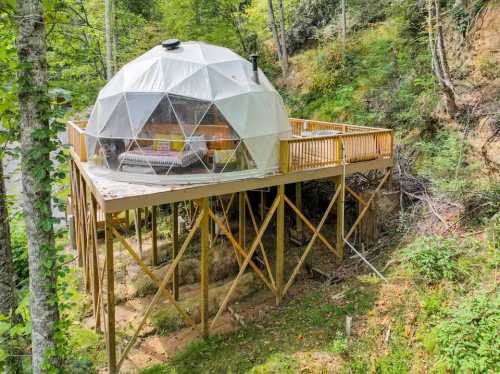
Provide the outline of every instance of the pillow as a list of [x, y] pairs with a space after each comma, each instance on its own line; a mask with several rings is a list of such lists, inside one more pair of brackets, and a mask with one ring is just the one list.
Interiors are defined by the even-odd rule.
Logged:
[[165, 142], [168, 141], [169, 143], [169, 149], [177, 152], [181, 151], [184, 147], [184, 139], [183, 135], [175, 134], [154, 133], [154, 138], [158, 140], [153, 141], [153, 150], [159, 150], [164, 147]]

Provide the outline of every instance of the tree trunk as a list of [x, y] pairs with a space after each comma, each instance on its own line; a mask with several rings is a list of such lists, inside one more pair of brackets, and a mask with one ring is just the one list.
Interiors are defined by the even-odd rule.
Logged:
[[[446, 109], [451, 118], [455, 116], [458, 110], [457, 106], [452, 82], [450, 78], [449, 69], [447, 60], [443, 34], [440, 22], [440, 14], [439, 3], [438, 1], [428, 0], [427, 2], [428, 18], [427, 22], [428, 30], [428, 39], [431, 56], [432, 69], [441, 88], [444, 97]], [[434, 29], [436, 29], [436, 36], [434, 36]], [[433, 17], [435, 14], [435, 22], [433, 22]]]
[[342, 40], [345, 41], [346, 39], [347, 28], [346, 13], [346, 0], [341, 0], [341, 19], [342, 17], [341, 23], [342, 31], [341, 29], [342, 35]]
[[277, 49], [278, 59], [283, 69], [282, 58], [282, 53], [281, 44], [279, 36], [277, 29], [273, 2], [272, 0], [268, 0], [268, 4], [269, 18], [270, 26], [275, 44]]
[[112, 78], [113, 72], [113, 55], [112, 51], [113, 47], [112, 43], [111, 22], [111, 0], [104, 0], [105, 6], [105, 33], [106, 55], [106, 77], [108, 81]]
[[113, 48], [112, 47], [113, 68], [113, 72], [119, 71], [118, 70], [118, 42], [117, 21], [116, 12], [115, 8], [116, 4], [116, 1], [112, 1], [111, 5], [112, 21], [113, 21], [111, 26], [112, 32], [112, 42]]
[[286, 45], [286, 39], [285, 20], [283, 7], [282, 0], [278, 0], [278, 9], [280, 20], [280, 30], [281, 42], [282, 64], [283, 76], [286, 77], [288, 73], [288, 55]]
[[[0, 314], [10, 319], [12, 326], [20, 321], [19, 317], [15, 312], [17, 305], [15, 283], [15, 275], [12, 258], [11, 241], [8, 210], [6, 198], [6, 193], [3, 170], [3, 160], [0, 159], [0, 300], [3, 300], [0, 304]], [[6, 371], [9, 373], [22, 373], [22, 364], [17, 352], [11, 347], [6, 347], [9, 357], [6, 362]]]
[[49, 123], [49, 112], [45, 28], [42, 4], [40, 0], [17, 0], [16, 19], [18, 28], [16, 41], [19, 63], [18, 79], [19, 87], [18, 91], [21, 135], [21, 160], [23, 204], [28, 241], [30, 286], [30, 305], [32, 321], [32, 365], [34, 374], [47, 373], [58, 364], [53, 354], [56, 350], [55, 337], [59, 315], [56, 292], [57, 274], [57, 255], [54, 241], [53, 222], [51, 202], [52, 184], [50, 152], [53, 146]]

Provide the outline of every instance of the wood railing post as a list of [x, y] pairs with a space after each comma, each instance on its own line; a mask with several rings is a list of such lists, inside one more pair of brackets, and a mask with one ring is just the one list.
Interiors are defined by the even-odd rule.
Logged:
[[280, 165], [280, 172], [283, 173], [288, 173], [289, 171], [289, 142], [286, 140], [280, 140], [280, 161], [279, 159]]
[[336, 139], [336, 164], [339, 165], [342, 163], [343, 151], [342, 137], [340, 136], [339, 135]]

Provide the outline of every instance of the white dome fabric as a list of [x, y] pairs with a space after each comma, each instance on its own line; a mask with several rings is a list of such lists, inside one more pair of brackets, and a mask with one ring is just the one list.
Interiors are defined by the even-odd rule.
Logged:
[[[88, 155], [96, 155], [101, 151], [102, 165], [122, 172], [159, 175], [152, 182], [185, 181], [192, 182], [244, 177], [245, 175], [260, 176], [276, 171], [278, 164], [279, 137], [290, 135], [291, 131], [282, 99], [263, 73], [259, 70], [259, 85], [253, 81], [252, 64], [228, 49], [199, 42], [182, 42], [178, 48], [172, 50], [157, 46], [124, 66], [106, 85], [100, 92], [86, 128]], [[187, 151], [205, 149], [197, 153], [188, 169], [182, 169]], [[130, 161], [132, 149], [143, 157], [142, 165]], [[175, 161], [168, 162], [157, 157], [178, 157]], [[110, 147], [118, 153], [110, 162]], [[112, 139], [122, 139], [124, 144], [118, 143]], [[221, 160], [234, 166], [228, 168]], [[238, 157], [246, 161], [233, 160]]]

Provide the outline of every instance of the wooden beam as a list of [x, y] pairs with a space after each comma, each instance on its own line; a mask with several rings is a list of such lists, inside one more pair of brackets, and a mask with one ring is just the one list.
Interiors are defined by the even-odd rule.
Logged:
[[115, 306], [114, 283], [114, 264], [113, 241], [112, 227], [113, 223], [112, 214], [107, 213], [105, 217], [105, 232], [106, 254], [106, 269], [107, 291], [107, 343], [108, 365], [108, 374], [116, 374], [118, 371], [116, 363], [116, 347], [115, 324]]
[[353, 190], [347, 185], [345, 186], [345, 190], [351, 194], [355, 199], [363, 205], [366, 206], [367, 204], [365, 200], [357, 193]]
[[336, 255], [338, 255], [335, 249], [322, 234], [316, 230], [316, 227], [305, 217], [303, 213], [298, 210], [298, 209], [289, 198], [285, 195], [285, 201], [290, 207], [303, 221], [306, 225], [313, 233], [318, 233], [318, 237], [329, 250]]
[[260, 191], [260, 206], [259, 204], [260, 221], [262, 222], [264, 218], [265, 213], [265, 196], [264, 191], [262, 188]]
[[374, 192], [372, 193], [370, 198], [367, 202], [363, 209], [345, 237], [345, 240], [349, 240], [349, 239], [360, 222], [361, 221], [368, 210], [373, 200], [388, 178], [391, 172], [390, 169], [386, 170], [386, 171], [384, 176]]
[[93, 296], [94, 316], [96, 319], [96, 329], [99, 330], [100, 328], [100, 320], [98, 317], [100, 313], [99, 309], [98, 302], [100, 291], [99, 269], [98, 260], [98, 252], [97, 229], [97, 210], [98, 208], [97, 201], [91, 193], [91, 225], [90, 229], [92, 233], [92, 260], [93, 292]]
[[171, 279], [174, 270], [178, 265], [194, 235], [198, 229], [201, 223], [202, 215], [199, 215], [179, 251], [167, 271], [160, 285], [161, 286], [157, 291], [146, 308], [134, 334], [126, 346], [119, 361], [117, 366], [119, 371], [120, 368], [137, 339], [141, 330], [153, 309], [153, 308], [158, 302], [162, 294], [162, 290]]
[[142, 259], [143, 254], [142, 247], [142, 242], [141, 221], [141, 208], [138, 208], [134, 210], [134, 218], [136, 235], [137, 245], [139, 253]]
[[[178, 210], [178, 203], [172, 203], [172, 236], [172, 259], [176, 258], [178, 251], [179, 247], [179, 243]], [[172, 289], [175, 300], [179, 300], [179, 273], [178, 266], [175, 266], [173, 273], [172, 282]]]
[[[241, 277], [245, 271], [247, 267], [250, 262], [253, 255], [258, 246], [258, 244], [267, 228], [274, 214], [278, 207], [280, 198], [276, 197], [262, 224], [262, 225], [251, 246], [249, 251], [244, 257], [244, 261], [240, 269], [238, 274], [232, 283], [230, 288], [218, 310], [211, 324], [211, 328], [213, 328], [218, 318], [226, 308], [231, 296], [233, 293]], [[215, 220], [215, 215], [211, 213], [214, 218]]]
[[128, 241], [113, 227], [113, 233], [115, 237], [116, 237], [131, 256], [136, 263], [143, 271], [147, 275], [148, 275], [158, 288], [162, 291], [164, 295], [169, 301], [177, 310], [186, 323], [186, 324], [192, 326], [190, 327], [196, 328], [196, 324], [190, 316], [180, 307], [166, 287], [161, 287], [161, 281], [149, 268], [135, 251]]
[[238, 211], [239, 215], [238, 238], [238, 242], [241, 247], [244, 248], [246, 247], [246, 242], [245, 238], [246, 230], [246, 213], [244, 196], [244, 192], [239, 192], [238, 195]]
[[314, 233], [298, 263], [294, 269], [288, 281], [283, 290], [282, 296], [284, 296], [291, 286], [303, 265], [316, 240], [319, 235], [322, 228], [325, 222], [335, 203], [340, 195], [341, 189], [338, 187], [328, 206], [324, 213], [320, 222], [317, 227], [314, 231]]
[[208, 309], [208, 296], [209, 274], [208, 262], [209, 250], [209, 203], [208, 198], [203, 198], [200, 203], [202, 216], [201, 225], [201, 246], [200, 269], [200, 317], [202, 334], [205, 338], [209, 336]]
[[277, 189], [277, 195], [278, 203], [276, 219], [276, 273], [275, 277], [276, 287], [276, 303], [278, 306], [283, 295], [284, 289], [283, 290], [284, 282], [284, 258], [285, 236], [285, 185], [279, 185]]
[[[260, 240], [259, 245], [260, 249], [263, 256], [264, 261], [268, 275], [273, 287], [275, 288], [275, 284], [270, 264], [263, 244]], [[245, 199], [250, 217], [252, 222], [252, 225], [256, 235], [258, 232], [258, 227], [253, 210], [248, 197], [248, 195], [245, 191]]]
[[[295, 185], [295, 204], [298, 210], [302, 212], [302, 183], [298, 181]], [[303, 223], [301, 218], [297, 213], [296, 215], [296, 230], [298, 238], [296, 238], [300, 241], [304, 240], [303, 239]]]
[[158, 207], [153, 205], [152, 210], [152, 261], [153, 265], [158, 265], [159, 261], [158, 254], [158, 249], [157, 228], [157, 221]]
[[[231, 232], [228, 231], [226, 227], [223, 226], [223, 222], [221, 222], [219, 218], [210, 210], [210, 214], [212, 218], [221, 229], [223, 233], [231, 243], [235, 249], [239, 253], [242, 258], [246, 258], [247, 254], [241, 247], [234, 237]], [[256, 273], [261, 279], [268, 288], [274, 292], [275, 292], [275, 288], [272, 283], [271, 285], [265, 276], [259, 268], [251, 258], [248, 263]], [[261, 236], [258, 241], [261, 242]]]
[[[325, 178], [329, 178], [342, 173], [342, 165], [315, 169], [304, 170], [285, 174], [278, 174], [264, 177], [223, 182], [219, 183], [203, 184], [184, 186], [179, 186], [175, 188], [170, 187], [164, 191], [158, 191], [157, 185], [152, 192], [148, 192], [146, 187], [141, 186], [141, 193], [124, 196], [106, 196], [105, 202], [103, 206], [105, 212], [119, 212], [125, 209], [133, 209], [150, 205], [158, 205], [194, 199], [199, 199], [204, 197], [224, 195], [246, 190], [253, 190], [285, 184], [294, 183], [301, 181], [316, 180]], [[376, 169], [382, 169], [393, 166], [393, 160], [389, 158], [348, 164], [346, 167], [346, 174], [361, 173]]]
[[337, 190], [341, 191], [339, 198], [337, 199], [336, 214], [336, 251], [338, 255], [338, 261], [339, 265], [342, 261], [344, 256], [344, 231], [345, 197], [344, 193], [345, 189], [345, 184], [343, 176], [336, 176], [334, 179]]

